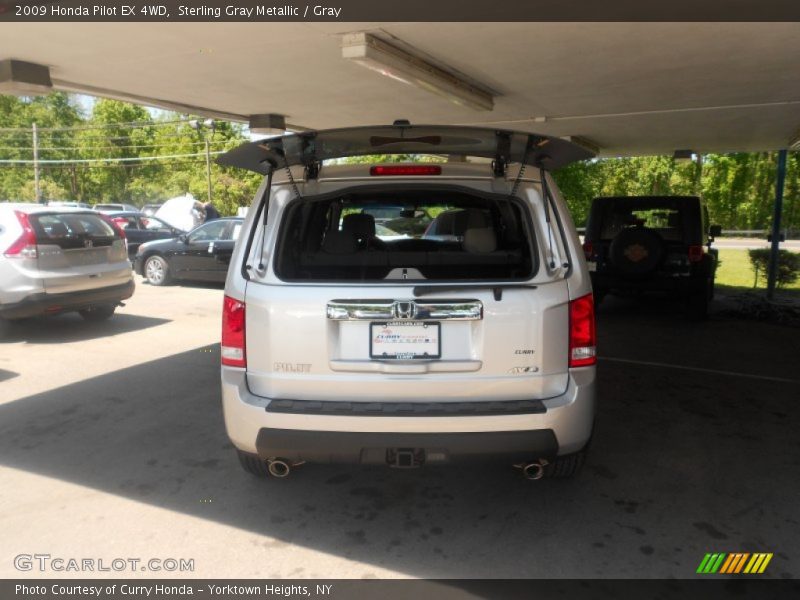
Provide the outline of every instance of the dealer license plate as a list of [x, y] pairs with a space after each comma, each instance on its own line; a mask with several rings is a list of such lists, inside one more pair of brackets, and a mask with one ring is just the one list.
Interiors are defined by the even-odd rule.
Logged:
[[401, 360], [418, 359], [437, 359], [441, 357], [440, 323], [434, 322], [404, 321], [370, 323], [370, 357], [377, 359], [397, 359]]

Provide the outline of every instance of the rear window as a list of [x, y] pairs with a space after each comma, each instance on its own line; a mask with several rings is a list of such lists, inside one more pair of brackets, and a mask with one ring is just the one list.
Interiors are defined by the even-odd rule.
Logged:
[[55, 213], [51, 214], [35, 214], [30, 217], [31, 224], [35, 231], [39, 244], [52, 244], [57, 245], [64, 249], [87, 247], [86, 241], [91, 241], [91, 247], [111, 245], [118, 236], [109, 223], [96, 214], [84, 213]]
[[401, 280], [507, 280], [528, 279], [535, 274], [536, 259], [530, 237], [527, 215], [520, 202], [504, 198], [487, 198], [459, 192], [410, 191], [402, 193], [355, 193], [332, 198], [298, 200], [288, 206], [282, 222], [275, 261], [275, 273], [282, 279], [292, 281], [369, 281], [373, 282]]
[[680, 241], [684, 239], [685, 224], [684, 217], [687, 207], [684, 203], [674, 199], [661, 199], [639, 200], [617, 200], [606, 204], [601, 212], [600, 239], [607, 240], [613, 239], [624, 229], [634, 227], [644, 227], [655, 230], [663, 239], [670, 241]]

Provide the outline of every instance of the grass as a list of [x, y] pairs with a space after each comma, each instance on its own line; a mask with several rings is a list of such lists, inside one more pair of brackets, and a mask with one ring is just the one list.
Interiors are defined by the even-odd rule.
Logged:
[[[748, 251], [744, 249], [723, 249], [719, 250], [720, 263], [716, 276], [716, 286], [732, 291], [745, 291], [754, 289], [755, 274], [748, 255]], [[800, 279], [794, 283], [777, 290], [776, 295], [800, 296]], [[759, 273], [757, 290], [766, 290], [766, 274]]]

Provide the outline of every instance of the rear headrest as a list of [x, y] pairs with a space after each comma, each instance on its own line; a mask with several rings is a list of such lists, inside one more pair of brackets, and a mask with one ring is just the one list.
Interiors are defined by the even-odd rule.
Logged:
[[357, 249], [358, 245], [355, 237], [352, 233], [341, 231], [330, 231], [326, 233], [324, 241], [322, 245], [322, 251], [331, 254], [345, 254], [354, 253]]
[[467, 229], [464, 233], [464, 237], [462, 245], [465, 252], [480, 254], [495, 252], [497, 246], [497, 239], [493, 228], [489, 227], [477, 228]]
[[363, 213], [348, 214], [343, 218], [342, 225], [342, 231], [352, 234], [358, 240], [367, 240], [375, 237], [376, 229], [374, 217], [372, 215]]
[[54, 222], [49, 228], [49, 237], [66, 237], [68, 234], [68, 230], [66, 226], [60, 222]]
[[468, 229], [473, 228], [483, 228], [487, 226], [487, 219], [485, 214], [480, 209], [472, 208], [466, 209], [459, 209], [447, 211], [442, 213], [436, 217], [437, 224], [435, 230], [438, 235], [444, 235], [463, 236]]

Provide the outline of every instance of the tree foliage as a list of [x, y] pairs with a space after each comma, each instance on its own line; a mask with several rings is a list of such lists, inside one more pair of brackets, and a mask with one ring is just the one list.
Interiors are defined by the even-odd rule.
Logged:
[[[43, 198], [77, 200], [90, 203], [123, 202], [141, 205], [188, 193], [203, 201], [207, 196], [205, 153], [205, 136], [213, 152], [231, 148], [247, 140], [241, 125], [217, 121], [213, 129], [194, 129], [184, 122], [192, 116], [160, 111], [155, 117], [144, 107], [112, 100], [96, 100], [88, 111], [71, 95], [57, 93], [32, 99], [0, 95], [0, 159], [25, 160], [33, 159], [30, 126], [35, 122], [39, 128], [40, 159], [74, 161], [113, 159], [108, 162], [74, 162], [42, 165], [40, 188]], [[771, 224], [775, 187], [776, 153], [707, 154], [695, 161], [677, 162], [670, 157], [656, 156], [593, 160], [573, 164], [555, 173], [555, 178], [568, 203], [577, 224], [584, 224], [592, 198], [605, 195], [700, 194], [707, 199], [712, 221], [728, 229], [765, 229]], [[212, 198], [222, 214], [235, 214], [237, 207], [249, 204], [261, 179], [258, 175], [211, 164]], [[0, 165], [0, 199], [33, 201], [35, 194], [32, 165]], [[795, 230], [800, 229], [800, 156], [790, 153], [787, 166], [783, 226]], [[338, 162], [400, 162], [409, 160], [440, 161], [438, 156], [381, 155], [348, 159]], [[139, 127], [127, 126], [133, 122], [149, 123]], [[171, 159], [156, 157], [179, 156]]]
[[[162, 202], [168, 198], [189, 193], [204, 202], [207, 198], [205, 139], [208, 135], [210, 151], [215, 152], [230, 149], [247, 140], [242, 126], [216, 120], [213, 129], [207, 126], [196, 129], [189, 126], [190, 115], [166, 112], [160, 112], [155, 116], [141, 106], [113, 100], [96, 99], [87, 115], [74, 97], [59, 93], [33, 99], [0, 96], [0, 128], [23, 128], [15, 131], [0, 131], [0, 159], [33, 159], [31, 125], [35, 122], [39, 128], [39, 159], [71, 161], [64, 164], [41, 163], [41, 195], [44, 200], [63, 199], [90, 203], [121, 202], [139, 205]], [[211, 176], [213, 201], [222, 214], [235, 214], [238, 206], [249, 205], [261, 179], [258, 175], [215, 165], [212, 157]], [[32, 201], [36, 198], [32, 165], [0, 165], [0, 199]], [[132, 128], [130, 123], [144, 123]]]

